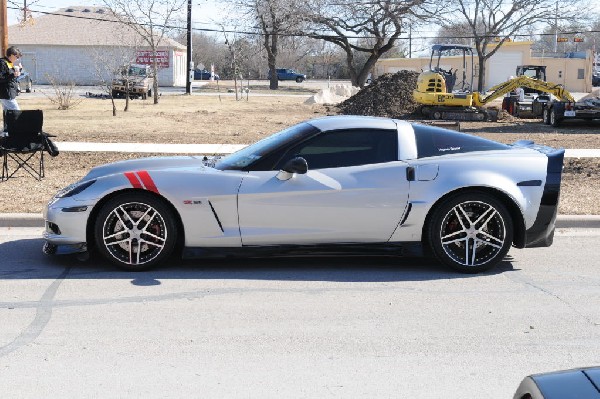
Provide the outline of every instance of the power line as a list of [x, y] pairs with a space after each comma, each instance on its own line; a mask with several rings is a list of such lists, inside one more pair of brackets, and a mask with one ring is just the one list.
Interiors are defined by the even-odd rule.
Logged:
[[[108, 19], [96, 17], [77, 15], [70, 15], [63, 12], [51, 12], [31, 9], [29, 11], [44, 15], [51, 15], [79, 19], [115, 23], [123, 23], [115, 19]], [[264, 33], [259, 31], [248, 31], [232, 29], [198, 28], [194, 26], [191, 31], [213, 33], [227, 33], [254, 36], [264, 36]], [[281, 33], [277, 36], [286, 37], [307, 37], [322, 36], [334, 38], [339, 36], [329, 34], [327, 33], [312, 34], [304, 33]], [[459, 36], [443, 36], [447, 39], [459, 39], [492, 38], [504, 37], [501, 35], [481, 35], [477, 36], [465, 35]], [[600, 33], [600, 30], [589, 30], [587, 31], [562, 31], [557, 33], [563, 35], [580, 35]], [[555, 36], [555, 33], [540, 33], [532, 34], [528, 33], [526, 34], [513, 34], [508, 36], [513, 37], [550, 36]], [[163, 25], [153, 25], [168, 29], [185, 30], [185, 26]], [[349, 39], [376, 39], [376, 37], [370, 36], [344, 36]], [[420, 36], [418, 38], [427, 40], [440, 38], [439, 34], [438, 35]], [[400, 36], [396, 40], [410, 40], [412, 36]], [[21, 8], [8, 6], [7, 8], [15, 10], [21, 10]], [[150, 24], [141, 23], [137, 24], [144, 26]], [[209, 23], [198, 22], [201, 24], [207, 24]], [[416, 37], [413, 33], [412, 38]]]

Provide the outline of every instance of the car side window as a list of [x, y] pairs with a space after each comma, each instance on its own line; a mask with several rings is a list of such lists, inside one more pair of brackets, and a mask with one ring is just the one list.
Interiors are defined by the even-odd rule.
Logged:
[[418, 154], [418, 158], [430, 157], [456, 153], [464, 153], [478, 151], [501, 150], [510, 148], [509, 146], [479, 137], [463, 133], [451, 131], [437, 127], [414, 124], [413, 127], [415, 134]]
[[275, 168], [280, 169], [288, 160], [298, 156], [305, 158], [308, 164], [309, 169], [317, 169], [353, 166], [397, 161], [398, 156], [397, 139], [397, 132], [393, 130], [367, 129], [350, 129], [324, 132], [297, 145], [288, 150]]

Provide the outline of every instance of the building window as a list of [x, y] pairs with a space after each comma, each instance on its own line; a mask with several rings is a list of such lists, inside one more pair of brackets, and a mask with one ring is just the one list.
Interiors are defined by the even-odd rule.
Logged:
[[582, 68], [578, 69], [578, 79], [584, 79], [584, 69], [580, 69]]

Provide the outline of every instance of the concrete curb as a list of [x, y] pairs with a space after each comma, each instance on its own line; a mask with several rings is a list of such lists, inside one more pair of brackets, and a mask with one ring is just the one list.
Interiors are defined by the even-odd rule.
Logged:
[[[0, 227], [10, 227], [14, 228], [25, 227], [44, 227], [44, 220], [41, 214], [29, 213], [0, 213]], [[557, 219], [556, 228], [600, 228], [600, 215], [558, 215]]]

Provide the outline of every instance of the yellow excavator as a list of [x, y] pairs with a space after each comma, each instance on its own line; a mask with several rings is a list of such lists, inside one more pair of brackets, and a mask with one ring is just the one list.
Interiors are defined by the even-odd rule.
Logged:
[[[498, 116], [498, 110], [484, 107], [488, 103], [518, 88], [526, 87], [549, 93], [566, 102], [574, 102], [572, 95], [561, 86], [523, 75], [506, 81], [490, 88], [485, 94], [472, 90], [474, 75], [473, 49], [467, 46], [455, 44], [442, 45], [438, 44], [433, 46], [428, 70], [422, 72], [417, 79], [417, 86], [413, 93], [413, 97], [423, 115], [433, 119], [468, 120], [480, 121], [487, 120], [496, 121]], [[460, 79], [456, 77], [458, 70], [444, 69], [440, 64], [441, 56], [456, 55], [462, 55], [462, 71]], [[469, 68], [471, 72], [470, 77], [466, 76]], [[438, 60], [434, 67], [434, 59]], [[468, 63], [470, 55], [470, 69]]]

